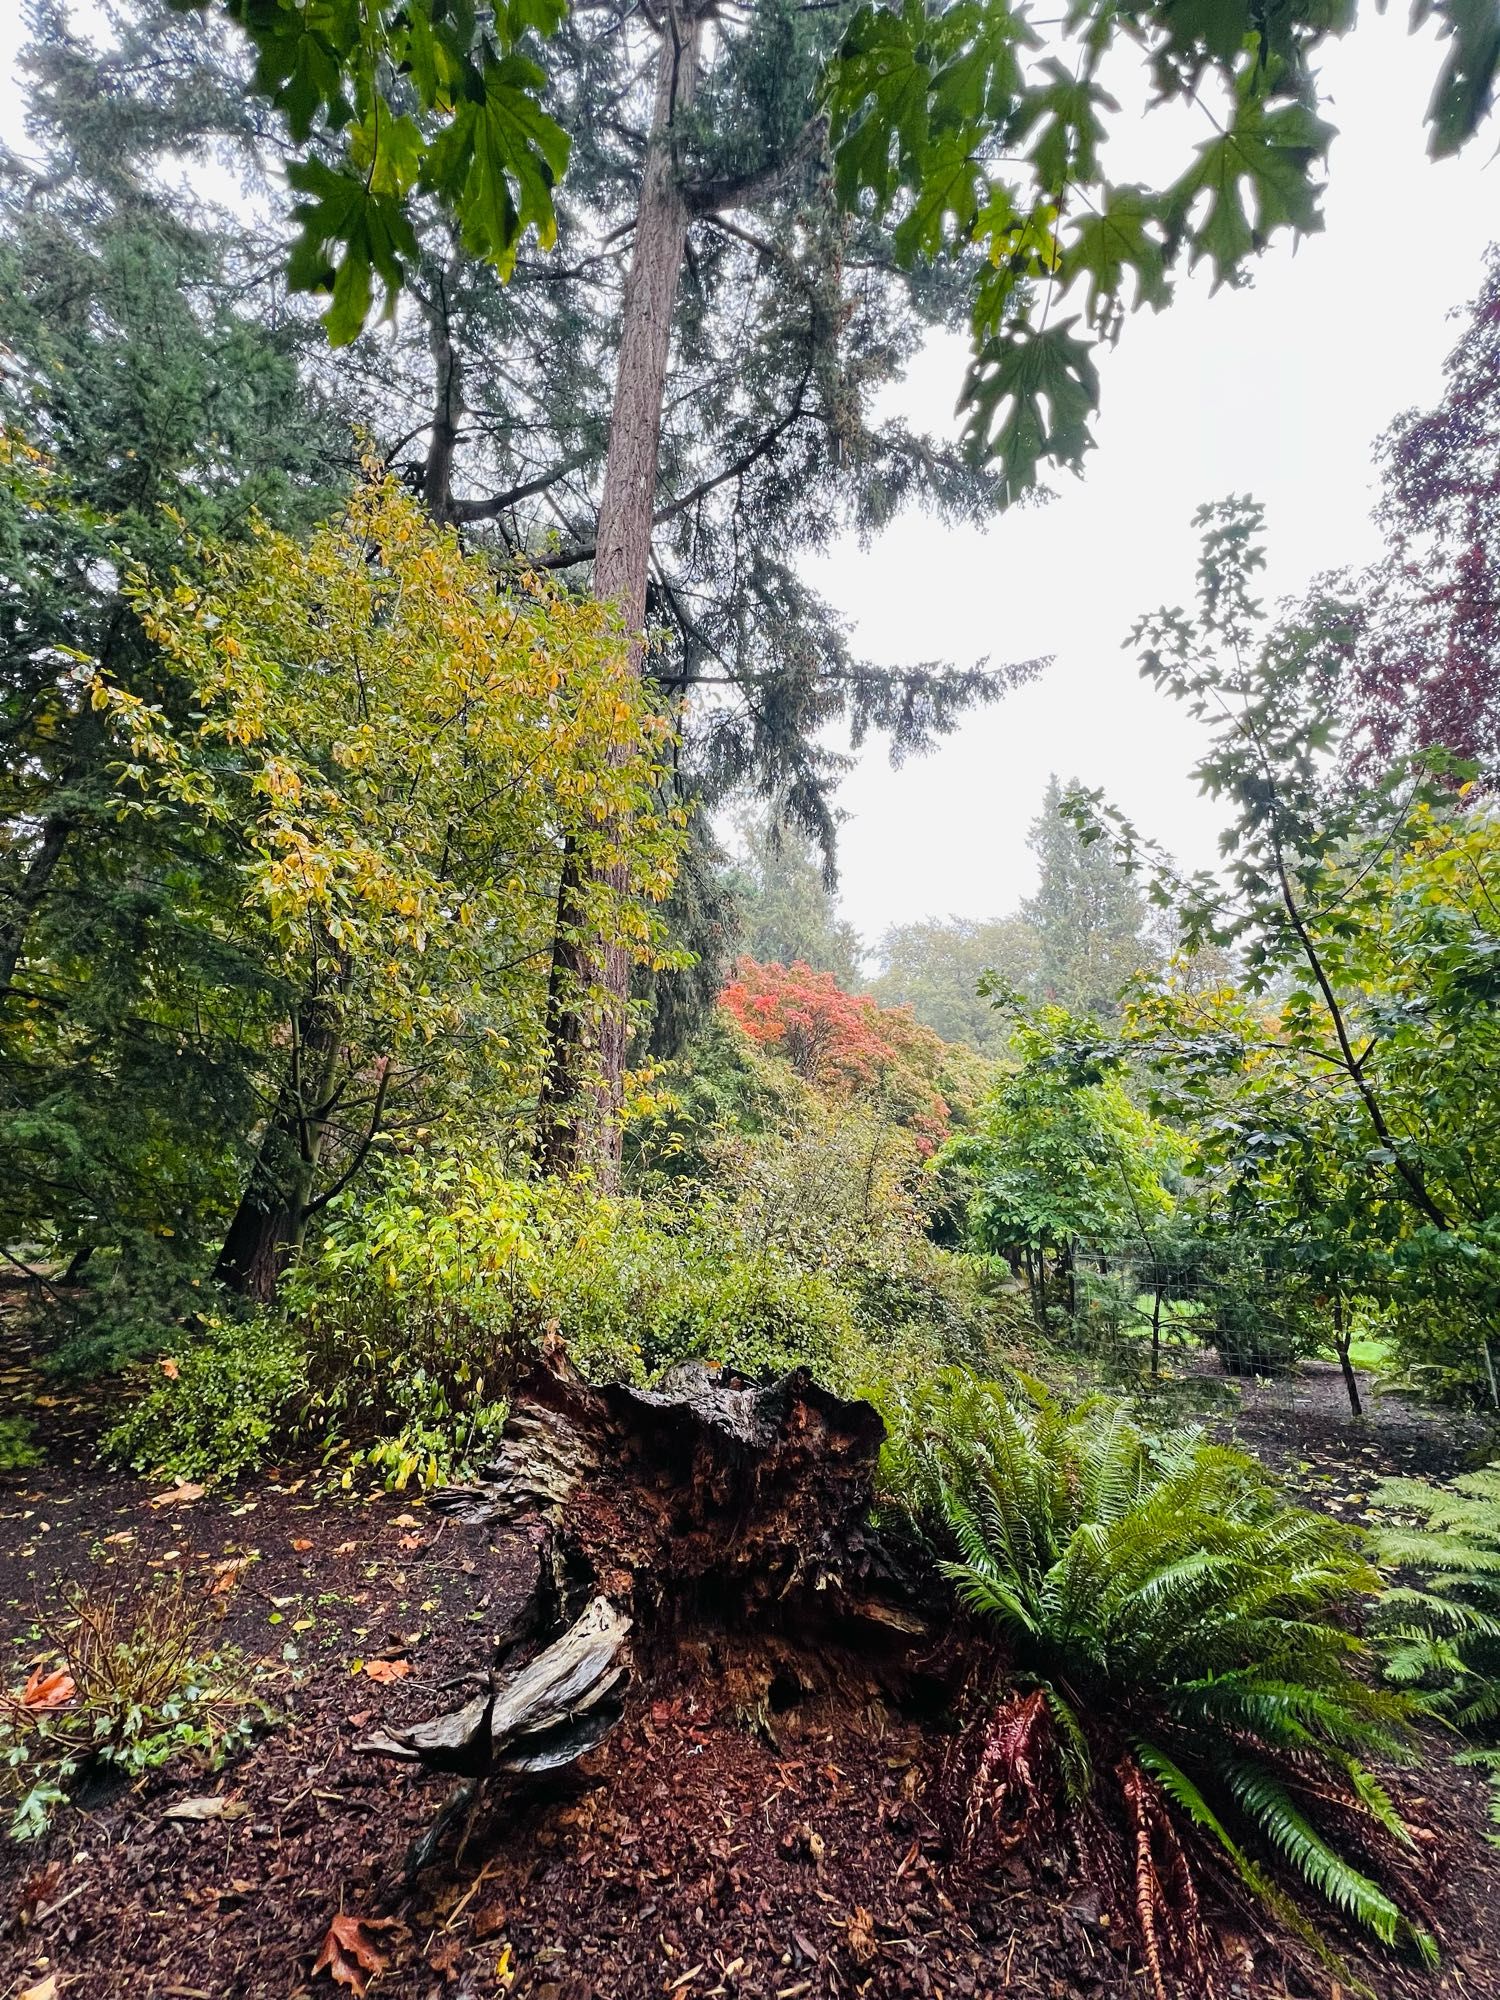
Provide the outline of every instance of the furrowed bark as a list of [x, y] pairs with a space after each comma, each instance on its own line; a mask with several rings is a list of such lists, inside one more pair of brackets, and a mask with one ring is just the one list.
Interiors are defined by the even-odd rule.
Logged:
[[[676, 299], [691, 212], [677, 172], [676, 128], [696, 95], [701, 36], [698, 14], [672, 5], [664, 12], [651, 136], [645, 160], [630, 272], [625, 287], [617, 378], [596, 543], [594, 582], [595, 595], [618, 604], [628, 632], [632, 667], [644, 672], [646, 594], [657, 483], [662, 412]], [[559, 922], [549, 996], [552, 1032], [539, 1109], [539, 1154], [546, 1170], [560, 1174], [589, 1166], [606, 1187], [618, 1180], [631, 961], [629, 952], [594, 935], [585, 917], [591, 882], [621, 896], [628, 885], [623, 865], [592, 871], [570, 844], [563, 857], [559, 897]]]

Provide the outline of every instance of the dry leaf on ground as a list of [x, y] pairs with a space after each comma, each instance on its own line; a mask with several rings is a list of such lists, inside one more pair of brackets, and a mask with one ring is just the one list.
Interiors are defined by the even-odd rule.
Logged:
[[403, 1678], [410, 1672], [410, 1662], [403, 1660], [370, 1659], [364, 1663], [364, 1673], [380, 1685], [387, 1685]]
[[65, 1668], [46, 1673], [38, 1667], [30, 1676], [19, 1698], [21, 1706], [35, 1713], [47, 1713], [63, 1708], [74, 1698], [76, 1687], [73, 1676]]
[[217, 1795], [206, 1795], [181, 1800], [166, 1808], [163, 1814], [164, 1819], [191, 1823], [215, 1820], [229, 1820], [242, 1817], [250, 1810], [243, 1800]]
[[203, 1485], [192, 1482], [181, 1482], [174, 1488], [162, 1493], [152, 1496], [149, 1504], [155, 1509], [170, 1505], [195, 1501], [203, 1497], [207, 1489]]
[[358, 1995], [366, 1994], [369, 1976], [382, 1972], [387, 1966], [387, 1956], [376, 1948], [367, 1933], [400, 1927], [394, 1918], [367, 1918], [341, 1912], [332, 1919], [313, 1969], [313, 1976], [326, 1969], [334, 1981], [349, 1987]]

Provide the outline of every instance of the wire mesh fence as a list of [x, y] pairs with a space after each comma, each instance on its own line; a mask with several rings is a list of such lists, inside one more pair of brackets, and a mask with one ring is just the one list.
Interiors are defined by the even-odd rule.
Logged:
[[1149, 1340], [1153, 1357], [1170, 1348], [1211, 1349], [1225, 1373], [1242, 1376], [1283, 1374], [1302, 1355], [1338, 1342], [1344, 1303], [1337, 1281], [1298, 1266], [1275, 1240], [1202, 1240], [1165, 1247], [1140, 1241], [1123, 1244], [1074, 1243], [1066, 1261], [1065, 1308], [1079, 1336], [1096, 1343]]

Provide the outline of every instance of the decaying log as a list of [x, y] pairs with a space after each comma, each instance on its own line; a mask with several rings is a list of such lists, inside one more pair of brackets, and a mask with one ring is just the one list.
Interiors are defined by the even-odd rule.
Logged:
[[564, 1634], [523, 1666], [492, 1675], [489, 1689], [459, 1709], [422, 1722], [405, 1731], [380, 1732], [355, 1746], [360, 1749], [476, 1775], [491, 1770], [535, 1775], [563, 1767], [601, 1743], [619, 1717], [630, 1661], [628, 1642], [630, 1620], [599, 1596]]
[[497, 1454], [477, 1486], [439, 1490], [429, 1504], [458, 1522], [525, 1530], [541, 1550], [539, 1581], [520, 1623], [546, 1644], [521, 1663], [496, 1666], [486, 1688], [453, 1712], [366, 1740], [365, 1749], [468, 1775], [556, 1771], [600, 1744], [620, 1716], [632, 1666], [631, 1633], [638, 1660], [658, 1645], [707, 1631], [791, 1633], [802, 1644], [902, 1648], [926, 1631], [915, 1593], [868, 1520], [883, 1424], [873, 1406], [832, 1395], [800, 1368], [771, 1385], [757, 1385], [701, 1364], [677, 1370], [655, 1391], [587, 1384], [560, 1356], [540, 1362], [518, 1386]]

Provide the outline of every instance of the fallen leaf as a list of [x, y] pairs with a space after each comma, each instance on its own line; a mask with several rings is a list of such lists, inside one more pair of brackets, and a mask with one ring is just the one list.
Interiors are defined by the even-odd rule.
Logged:
[[334, 1981], [347, 1986], [362, 1997], [367, 1991], [368, 1977], [386, 1970], [387, 1956], [377, 1949], [366, 1934], [384, 1929], [398, 1928], [396, 1920], [389, 1918], [367, 1918], [341, 1913], [332, 1919], [313, 1969], [313, 1976], [326, 1969]]
[[47, 1674], [39, 1667], [30, 1676], [20, 1696], [21, 1705], [35, 1713], [49, 1713], [64, 1707], [74, 1698], [76, 1687], [73, 1676], [65, 1669], [59, 1669]]
[[379, 1684], [386, 1685], [405, 1677], [411, 1670], [409, 1661], [377, 1659], [367, 1660], [364, 1664], [364, 1673]]
[[407, 1512], [394, 1517], [391, 1525], [397, 1528], [417, 1528], [420, 1524], [416, 1516]]
[[291, 1540], [291, 1548], [296, 1552], [301, 1553], [311, 1550], [314, 1545], [310, 1538], [302, 1537], [296, 1537]]
[[331, 1552], [336, 1555], [343, 1555], [353, 1553], [357, 1545], [355, 1541], [347, 1541], [338, 1545]]
[[65, 1875], [64, 1864], [59, 1860], [55, 1860], [28, 1876], [23, 1883], [20, 1896], [20, 1912], [23, 1922], [29, 1922], [44, 1905], [50, 1904], [57, 1894]]
[[149, 1504], [155, 1509], [170, 1505], [196, 1501], [204, 1496], [206, 1489], [203, 1485], [191, 1482], [181, 1482], [174, 1488], [152, 1497]]
[[404, 1551], [413, 1551], [421, 1549], [424, 1545], [422, 1535], [415, 1533], [404, 1533], [398, 1537], [398, 1547]]
[[366, 1728], [373, 1718], [374, 1710], [362, 1710], [347, 1717], [348, 1726], [356, 1730]]
[[473, 1933], [476, 1939], [485, 1940], [503, 1931], [508, 1920], [508, 1912], [505, 1904], [497, 1902], [481, 1906], [476, 1912], [473, 1921]]
[[135, 1539], [134, 1531], [126, 1530], [115, 1532], [102, 1538], [105, 1546], [125, 1546]]
[[455, 1937], [450, 1937], [428, 1949], [425, 1960], [432, 1970], [439, 1973], [447, 1983], [457, 1978], [463, 1948], [460, 1940]]
[[215, 1820], [230, 1820], [242, 1817], [250, 1810], [243, 1800], [217, 1795], [206, 1795], [178, 1801], [164, 1810], [163, 1817], [168, 1820], [193, 1823]]
[[55, 2000], [58, 1993], [57, 1973], [48, 1973], [45, 1978], [21, 1991], [16, 2000]]
[[178, 1380], [180, 1376], [180, 1369], [175, 1359], [164, 1357], [158, 1361], [159, 1369], [168, 1380]]

